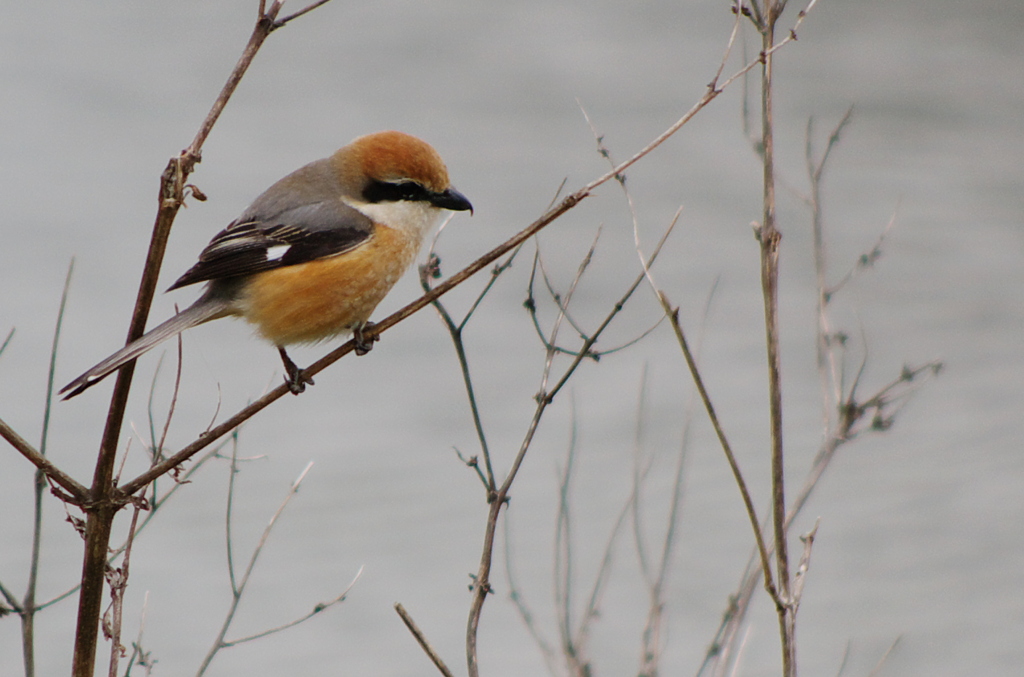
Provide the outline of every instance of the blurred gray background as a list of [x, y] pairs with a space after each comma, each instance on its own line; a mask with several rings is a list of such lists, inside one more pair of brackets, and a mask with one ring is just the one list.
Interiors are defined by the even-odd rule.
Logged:
[[[820, 400], [814, 362], [814, 285], [803, 156], [806, 121], [813, 115], [819, 143], [852, 104], [855, 110], [824, 183], [831, 280], [839, 279], [897, 215], [879, 263], [835, 298], [836, 323], [851, 335], [851, 369], [868, 353], [863, 393], [896, 377], [901, 366], [940, 358], [947, 368], [900, 413], [893, 429], [844, 447], [795, 529], [801, 533], [822, 517], [797, 631], [804, 674], [835, 674], [849, 645], [848, 675], [866, 674], [897, 636], [903, 638], [881, 675], [1016, 674], [1024, 657], [1024, 455], [1024, 359], [1024, 134], [1024, 6], [1016, 0], [820, 2], [776, 61], [787, 468], [794, 493], [820, 441]], [[697, 101], [717, 67], [733, 20], [726, 2], [343, 2], [338, 0], [271, 36], [209, 139], [193, 181], [211, 198], [180, 213], [164, 265], [163, 287], [189, 266], [205, 243], [275, 179], [369, 131], [396, 127], [435, 144], [477, 214], [456, 216], [437, 245], [448, 274], [541, 215], [564, 178], [570, 191], [606, 171], [579, 105], [587, 110], [615, 157], [627, 158]], [[346, 603], [287, 633], [222, 652], [208, 674], [432, 674], [433, 669], [390, 607], [402, 601], [453, 669], [463, 671], [469, 573], [477, 570], [486, 509], [478, 481], [453, 452], [478, 453], [452, 346], [433, 311], [425, 311], [386, 334], [370, 356], [337, 363], [304, 396], [280, 401], [242, 429], [239, 454], [250, 458], [238, 479], [235, 514], [236, 557], [243, 560], [293, 479], [311, 459], [314, 467], [273, 535], [230, 637], [286, 622], [341, 591], [362, 565], [364, 574]], [[56, 378], [63, 385], [123, 341], [155, 209], [157, 179], [167, 160], [189, 143], [250, 34], [255, 1], [164, 3], [9, 3], [0, 26], [0, 335], [17, 330], [0, 363], [0, 416], [33, 442], [39, 439], [50, 340], [66, 268], [76, 258]], [[741, 127], [742, 87], [737, 85], [629, 174], [647, 248], [682, 205], [683, 219], [655, 272], [694, 335], [701, 331], [704, 376], [762, 509], [768, 497], [766, 393], [758, 254], [749, 223], [760, 218], [759, 166]], [[661, 527], [691, 388], [671, 333], [664, 327], [631, 349], [585, 365], [550, 411], [513, 491], [510, 515], [518, 580], [542, 630], [554, 641], [551, 571], [558, 480], [575, 419], [579, 436], [574, 484], [577, 587], [588, 590], [615, 516], [630, 492], [637, 401], [647, 368], [646, 450], [655, 460], [644, 513], [652, 543]], [[164, 675], [194, 673], [230, 602], [223, 546], [227, 464], [217, 460], [197, 474], [136, 544], [126, 609], [125, 638], [134, 638], [147, 592], [144, 642]], [[736, 488], [700, 411], [690, 432], [682, 526], [666, 598], [665, 673], [694, 674], [746, 561], [752, 541]], [[504, 473], [526, 429], [544, 357], [523, 307], [531, 250], [501, 279], [466, 333], [496, 466]], [[183, 396], [167, 442], [174, 450], [281, 378], [277, 356], [241, 323], [219, 322], [186, 334]], [[578, 319], [592, 328], [637, 272], [629, 215], [619, 190], [610, 184], [540, 236], [546, 264], [563, 290], [600, 226], [597, 256], [575, 299]], [[635, 674], [647, 601], [628, 532], [616, 548], [612, 579], [593, 630], [592, 657], [598, 674]], [[513, 608], [500, 562], [481, 626], [480, 658], [487, 675], [542, 674], [545, 665]], [[6, 445], [0, 452], [0, 582], [23, 591], [30, 530], [31, 467]], [[54, 407], [49, 454], [82, 481], [89, 479], [110, 385]], [[47, 498], [40, 599], [68, 589], [80, 569], [81, 547], [56, 500]], [[69, 669], [74, 599], [39, 615], [39, 674], [63, 674]], [[778, 674], [776, 619], [762, 598], [755, 609], [740, 675]], [[624, 343], [659, 317], [650, 291], [643, 288], [601, 345]], [[145, 393], [161, 351], [141, 359], [128, 420], [148, 440]], [[21, 674], [17, 620], [0, 618], [0, 675]], [[417, 296], [417, 281], [409, 275], [380, 307], [379, 317]], [[196, 297], [188, 288], [157, 298], [154, 322]], [[448, 297], [453, 311], [467, 308], [483, 277]], [[172, 350], [168, 350], [156, 402], [167, 406]], [[300, 364], [327, 352], [325, 346], [295, 351]], [[142, 467], [142, 441], [134, 440], [128, 468]]]

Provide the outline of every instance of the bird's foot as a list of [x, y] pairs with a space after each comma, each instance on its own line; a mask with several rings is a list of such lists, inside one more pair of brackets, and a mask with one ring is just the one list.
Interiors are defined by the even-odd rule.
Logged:
[[297, 369], [285, 376], [285, 382], [289, 390], [293, 395], [297, 395], [305, 391], [306, 385], [315, 385], [314, 380], [301, 369]]
[[312, 377], [306, 374], [304, 370], [299, 368], [290, 358], [283, 347], [279, 347], [279, 351], [286, 373], [285, 382], [289, 390], [293, 395], [297, 395], [305, 391], [306, 385], [315, 385]]
[[353, 338], [355, 342], [355, 353], [360, 356], [369, 353], [373, 347], [373, 343], [379, 340], [379, 336], [374, 333], [374, 324], [368, 322], [353, 329]]

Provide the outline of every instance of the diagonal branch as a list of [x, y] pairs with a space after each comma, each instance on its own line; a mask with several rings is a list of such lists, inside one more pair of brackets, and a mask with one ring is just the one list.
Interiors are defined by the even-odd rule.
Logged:
[[393, 606], [406, 626], [410, 631], [421, 647], [441, 673], [446, 677], [454, 677], [440, 656], [425, 637], [420, 629], [401, 603], [397, 603]]
[[38, 451], [0, 418], [0, 436], [6, 440], [20, 453], [69, 494], [68, 499], [76, 505], [81, 505], [86, 502], [89, 490], [60, 469]]

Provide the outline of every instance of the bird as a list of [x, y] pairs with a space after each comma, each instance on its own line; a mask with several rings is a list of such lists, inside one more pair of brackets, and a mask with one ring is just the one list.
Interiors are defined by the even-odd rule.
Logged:
[[376, 337], [366, 337], [372, 312], [416, 258], [424, 237], [438, 222], [444, 211], [473, 211], [470, 201], [451, 185], [446, 165], [435, 149], [417, 137], [397, 131], [383, 131], [359, 137], [326, 158], [311, 162], [276, 182], [208, 243], [194, 264], [169, 287], [168, 291], [205, 281], [207, 287], [194, 303], [88, 370], [60, 390], [65, 400], [76, 396], [162, 342], [194, 326], [224, 317], [239, 316], [255, 326], [257, 335], [276, 346], [285, 368], [285, 380], [292, 394], [302, 393], [314, 381], [287, 356], [286, 345], [316, 343], [352, 333], [358, 354], [369, 352]]

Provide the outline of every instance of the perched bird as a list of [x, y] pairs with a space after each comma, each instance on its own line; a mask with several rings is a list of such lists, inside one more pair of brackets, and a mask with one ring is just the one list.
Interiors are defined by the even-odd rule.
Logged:
[[169, 289], [207, 281], [205, 291], [195, 303], [85, 372], [62, 389], [66, 399], [77, 395], [159, 343], [193, 326], [223, 317], [238, 315], [254, 325], [260, 336], [278, 347], [289, 387], [296, 395], [313, 381], [286, 355], [287, 344], [313, 343], [353, 332], [360, 355], [373, 347], [362, 335], [371, 313], [415, 259], [425, 234], [438, 222], [442, 210], [473, 210], [469, 200], [451, 186], [444, 161], [430, 145], [415, 137], [393, 130], [361, 136], [329, 157], [308, 164], [275, 183], [206, 246], [195, 265], [183, 274]]

